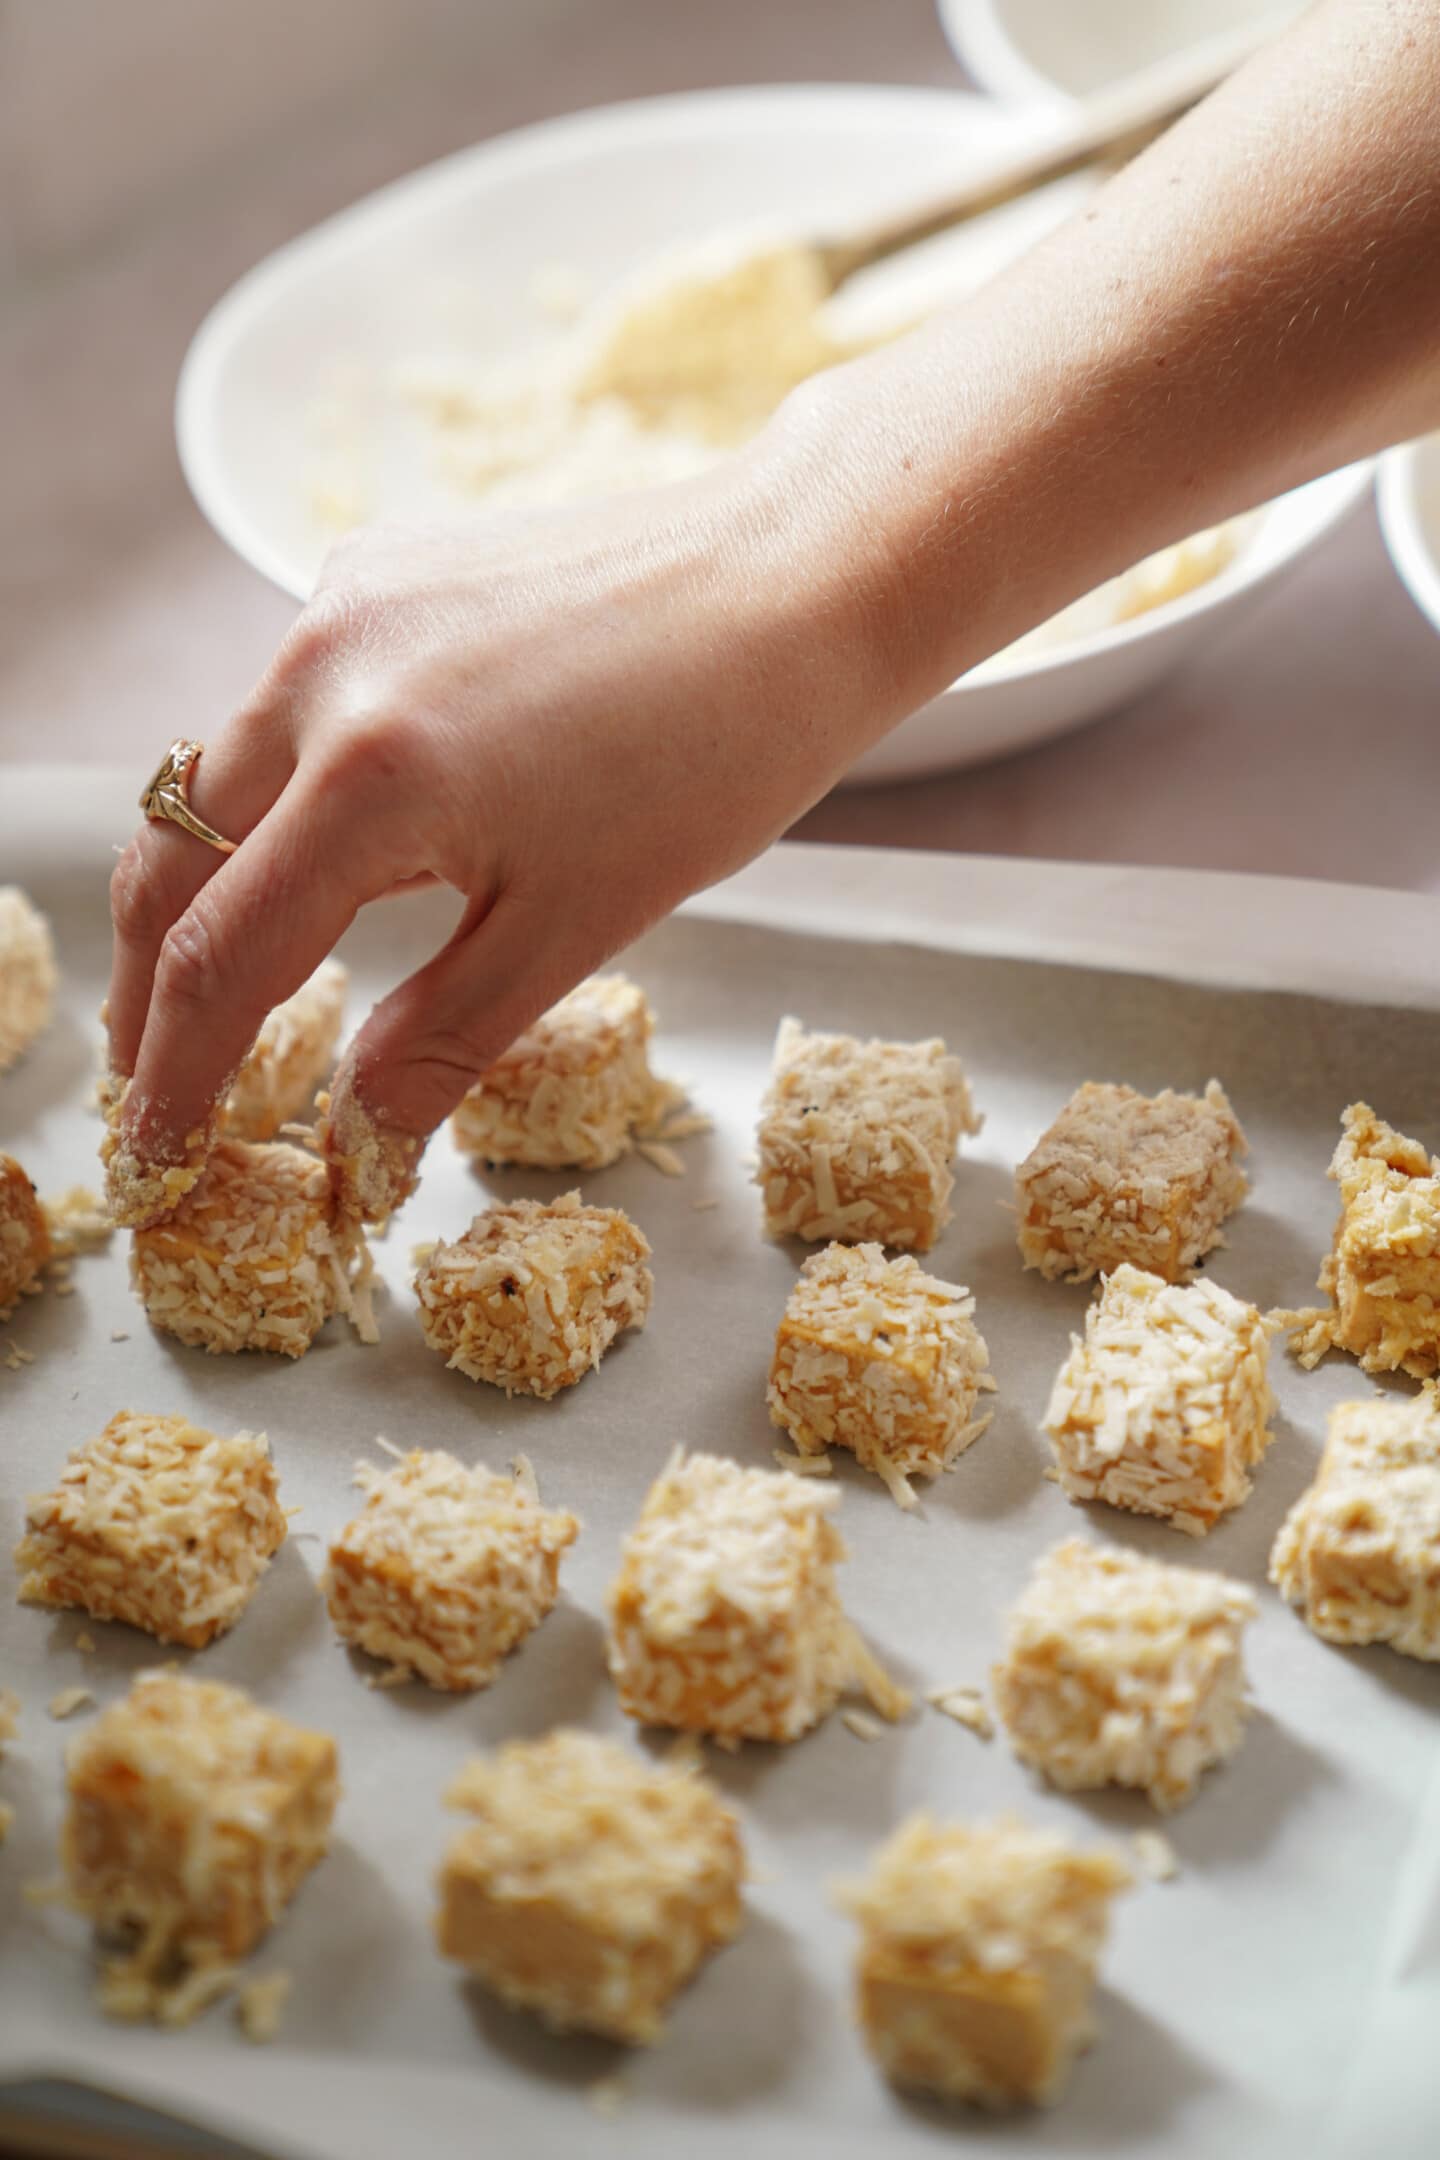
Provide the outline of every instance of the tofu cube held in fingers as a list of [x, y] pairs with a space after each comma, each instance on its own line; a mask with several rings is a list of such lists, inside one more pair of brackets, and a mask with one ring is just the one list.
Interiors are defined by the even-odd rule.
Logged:
[[557, 2030], [580, 2029], [634, 2045], [657, 2040], [672, 1999], [712, 1951], [735, 1936], [743, 1921], [744, 1854], [736, 1818], [693, 1765], [647, 1763], [611, 1740], [562, 1729], [536, 1741], [512, 1743], [466, 1766], [445, 1797], [472, 1819], [446, 1853], [439, 1881], [438, 1946], [514, 2007], [532, 2011]]
[[856, 1964], [858, 2014], [867, 2047], [895, 2083], [994, 2110], [1055, 2100], [1077, 2055], [1096, 2032], [1090, 2008], [1097, 1959], [1108, 1929], [1110, 1903], [1133, 1879], [1129, 1868], [1104, 1849], [1082, 1849], [1009, 1818], [983, 1823], [940, 1823], [920, 1814], [903, 1823], [877, 1853], [866, 1878], [841, 1890], [841, 1902], [860, 1923], [861, 1939]]
[[1267, 1424], [1275, 1405], [1268, 1381], [1269, 1332], [1260, 1312], [1209, 1281], [1172, 1286], [1159, 1277], [1124, 1264], [1110, 1276], [1087, 1311], [1084, 1338], [1072, 1338], [1071, 1352], [1057, 1377], [1043, 1423], [1054, 1450], [1058, 1483], [1071, 1496], [1163, 1518], [1190, 1535], [1201, 1536], [1251, 1492], [1250, 1473], [1275, 1437]]
[[413, 1451], [385, 1471], [363, 1465], [356, 1478], [367, 1494], [365, 1507], [331, 1544], [321, 1587], [340, 1640], [451, 1692], [483, 1687], [492, 1680], [504, 1657], [536, 1627], [557, 1601], [559, 1558], [580, 1530], [573, 1514], [543, 1508], [527, 1464], [512, 1478], [463, 1465], [448, 1453]]
[[236, 1623], [287, 1531], [274, 1469], [264, 1435], [218, 1436], [181, 1418], [123, 1411], [111, 1419], [99, 1435], [73, 1452], [54, 1490], [29, 1499], [24, 1537], [15, 1553], [23, 1602], [84, 1611], [96, 1620], [127, 1622], [166, 1643], [199, 1650]]
[[982, 1433], [990, 1418], [976, 1415], [978, 1396], [994, 1387], [988, 1371], [988, 1351], [974, 1323], [974, 1300], [965, 1288], [925, 1274], [911, 1255], [888, 1260], [880, 1246], [833, 1244], [805, 1261], [777, 1332], [768, 1397], [772, 1423], [786, 1432], [802, 1455], [821, 1456], [830, 1445], [849, 1448], [863, 1466], [879, 1475], [902, 1507], [915, 1504], [910, 1477], [939, 1475]]
[[1386, 1644], [1403, 1655], [1440, 1662], [1440, 1394], [1432, 1387], [1408, 1401], [1378, 1398], [1341, 1404], [1332, 1411], [1317, 1478], [1291, 1510], [1276, 1539], [1270, 1558], [1270, 1580], [1300, 1609], [1313, 1632], [1327, 1641], [1348, 1645]]
[[101, 2003], [118, 2016], [166, 2016], [170, 1994], [194, 1976], [243, 1958], [268, 1932], [327, 1849], [338, 1790], [335, 1742], [265, 1711], [238, 1689], [161, 1670], [139, 1674], [127, 1695], [103, 1711], [68, 1748], [68, 1806], [60, 1852], [72, 1904], [89, 1917], [102, 1944], [122, 1947], [102, 1977]]
[[421, 1329], [429, 1346], [470, 1379], [546, 1399], [575, 1384], [597, 1365], [621, 1332], [644, 1327], [653, 1292], [648, 1241], [622, 1211], [585, 1206], [575, 1191], [553, 1202], [520, 1201], [481, 1212], [460, 1239], [434, 1246], [415, 1278]]
[[950, 1218], [953, 1160], [960, 1137], [980, 1130], [963, 1067], [938, 1038], [910, 1045], [807, 1032], [793, 1017], [781, 1022], [775, 1048], [773, 1072], [759, 1124], [756, 1181], [763, 1193], [765, 1228], [771, 1236], [796, 1236], [809, 1241], [873, 1242], [893, 1248], [927, 1251]]
[[14, 1158], [0, 1151], [0, 1315], [4, 1315], [36, 1280], [51, 1257], [52, 1245], [45, 1214], [33, 1183]]
[[297, 992], [268, 1015], [250, 1052], [230, 1088], [224, 1107], [223, 1129], [233, 1138], [261, 1142], [271, 1140], [285, 1123], [303, 1118], [313, 1107], [316, 1095], [333, 1071], [349, 975], [341, 962], [327, 959]]
[[1248, 1185], [1240, 1166], [1248, 1145], [1222, 1087], [1212, 1079], [1201, 1098], [1167, 1091], [1149, 1099], [1128, 1086], [1086, 1082], [1071, 1099], [1016, 1172], [1018, 1240], [1024, 1264], [1052, 1279], [1086, 1280], [1128, 1263], [1172, 1282], [1187, 1281], [1199, 1261], [1223, 1243], [1223, 1222], [1243, 1201]]
[[1003, 1655], [992, 1674], [995, 1705], [1016, 1755], [1064, 1791], [1115, 1784], [1142, 1789], [1159, 1809], [1174, 1809], [1190, 1798], [1204, 1769], [1230, 1757], [1241, 1744], [1247, 1710], [1241, 1637], [1259, 1611], [1246, 1587], [1212, 1572], [1163, 1564], [1072, 1538], [1045, 1554], [1008, 1617]]

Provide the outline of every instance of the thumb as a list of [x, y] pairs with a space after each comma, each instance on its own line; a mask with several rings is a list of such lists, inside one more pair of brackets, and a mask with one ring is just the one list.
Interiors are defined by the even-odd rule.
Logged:
[[341, 1199], [369, 1221], [383, 1221], [415, 1188], [425, 1142], [472, 1085], [521, 1032], [582, 976], [586, 968], [557, 955], [547, 961], [517, 902], [502, 896], [474, 929], [463, 930], [440, 953], [378, 1004], [346, 1053], [335, 1082], [322, 1140]]

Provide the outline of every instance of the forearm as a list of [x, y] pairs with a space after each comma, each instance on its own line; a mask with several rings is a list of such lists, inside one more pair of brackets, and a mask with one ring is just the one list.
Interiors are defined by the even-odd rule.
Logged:
[[832, 576], [831, 606], [844, 594], [875, 629], [876, 694], [854, 725], [868, 737], [990, 651], [1154, 548], [1440, 420], [1440, 10], [1427, 0], [1330, 0], [1108, 184], [1082, 213], [992, 284], [914, 337], [811, 385], [783, 412], [762, 451], [806, 503], [802, 524]]

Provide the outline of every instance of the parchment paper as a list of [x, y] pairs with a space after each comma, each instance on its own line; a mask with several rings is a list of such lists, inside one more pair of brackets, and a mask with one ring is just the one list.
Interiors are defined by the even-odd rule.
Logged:
[[[1312, 1472], [1329, 1406], [1372, 1385], [1345, 1360], [1303, 1375], [1278, 1351], [1279, 1433], [1249, 1502], [1201, 1545], [1111, 1510], [1077, 1511], [1047, 1481], [1037, 1417], [1086, 1295], [1021, 1273], [1004, 1205], [1011, 1169], [1073, 1086], [1088, 1076], [1191, 1087], [1221, 1076], [1252, 1139], [1254, 1190], [1213, 1273], [1261, 1306], [1310, 1303], [1335, 1199], [1324, 1176], [1342, 1104], [1359, 1095], [1436, 1147], [1440, 1012], [1414, 943], [1434, 905], [1389, 895], [1372, 980], [1409, 1009], [1123, 973], [1126, 942], [1158, 972], [1245, 948], [1244, 978], [1353, 982], [1367, 897], [1310, 887], [1313, 972], [1296, 974], [1292, 888], [1188, 878], [1189, 907], [1151, 877], [788, 849], [645, 941], [625, 963], [657, 1005], [660, 1068], [686, 1081], [717, 1131], [683, 1146], [683, 1180], [635, 1160], [583, 1182], [591, 1197], [629, 1209], [655, 1244], [657, 1293], [652, 1323], [553, 1405], [513, 1402], [444, 1371], [419, 1338], [409, 1286], [411, 1243], [460, 1229], [489, 1192], [554, 1194], [569, 1180], [518, 1172], [481, 1182], [439, 1141], [416, 1199], [380, 1247], [382, 1346], [366, 1350], [336, 1320], [304, 1362], [208, 1358], [151, 1335], [126, 1286], [124, 1241], [75, 1267], [75, 1296], [26, 1301], [3, 1337], [37, 1353], [34, 1366], [0, 1374], [0, 1538], [12, 1544], [26, 1491], [52, 1482], [67, 1451], [125, 1405], [269, 1432], [295, 1529], [236, 1631], [193, 1664], [340, 1738], [345, 1790], [334, 1849], [253, 1966], [292, 1972], [296, 1990], [278, 2042], [253, 2051], [223, 2008], [178, 2035], [114, 2027], [95, 2012], [83, 1929], [22, 1903], [21, 1883], [52, 1872], [67, 1727], [46, 1717], [50, 1696], [73, 1683], [109, 1701], [162, 1652], [144, 1636], [94, 1625], [95, 1655], [74, 1651], [85, 1618], [20, 1611], [0, 1586], [0, 1678], [24, 1696], [23, 1725], [0, 1770], [18, 1824], [0, 1858], [0, 2075], [70, 2074], [179, 2108], [298, 2160], [469, 2153], [920, 2154], [979, 2139], [1029, 2154], [1434, 2154], [1440, 2134], [1435, 2032], [1440, 1943], [1439, 1673], [1383, 1651], [1343, 1652], [1317, 1642], [1263, 1580], [1272, 1535]], [[1082, 1837], [1125, 1836], [1158, 1820], [1137, 1795], [1061, 1797], [933, 1710], [867, 1744], [838, 1719], [789, 1749], [711, 1755], [711, 1773], [741, 1809], [755, 1873], [747, 1929], [683, 1997], [662, 2045], [642, 2055], [549, 2035], [470, 1988], [430, 1945], [431, 1879], [450, 1827], [437, 1795], [469, 1750], [568, 1721], [625, 1732], [603, 1667], [600, 1614], [619, 1539], [675, 1441], [770, 1464], [764, 1385], [771, 1336], [800, 1254], [763, 1241], [745, 1160], [776, 1021], [789, 1010], [818, 1025], [905, 1037], [941, 1032], [966, 1061], [987, 1125], [961, 1159], [953, 1222], [929, 1264], [974, 1288], [1000, 1388], [994, 1427], [909, 1517], [841, 1456], [847, 1604], [881, 1656], [916, 1686], [985, 1682], [1006, 1610], [1039, 1552], [1074, 1531], [1246, 1580], [1262, 1599], [1247, 1651], [1257, 1712], [1240, 1755], [1167, 1824], [1183, 1873], [1122, 1900], [1103, 1970], [1102, 2035], [1055, 2111], [994, 2125], [893, 2095], [876, 2075], [848, 2022], [849, 1927], [827, 1896], [907, 1811], [1019, 1812]], [[556, 1610], [481, 1696], [365, 1688], [366, 1663], [335, 1647], [314, 1585], [326, 1538], [355, 1506], [350, 1470], [379, 1434], [499, 1465], [523, 1448], [546, 1495], [584, 1518]], [[0, 809], [0, 879], [18, 878], [54, 917], [66, 979], [63, 1016], [31, 1058], [0, 1085], [0, 1137], [48, 1191], [96, 1177], [89, 1092], [106, 955], [108, 844], [127, 830], [129, 792], [92, 775], [46, 832], [24, 776], [6, 775]], [[448, 910], [428, 897], [373, 911], [347, 940], [353, 1011], [431, 948]], [[618, 2119], [601, 2119], [587, 2088], [618, 2070], [628, 2095]], [[1104, 971], [1043, 960], [1047, 921], [1062, 952], [1089, 938]]]

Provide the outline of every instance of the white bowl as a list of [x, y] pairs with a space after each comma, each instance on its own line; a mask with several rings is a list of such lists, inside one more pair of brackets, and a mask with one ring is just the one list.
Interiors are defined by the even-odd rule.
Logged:
[[[640, 102], [551, 121], [481, 145], [382, 190], [277, 252], [242, 279], [201, 325], [182, 369], [176, 409], [180, 458], [194, 494], [215, 527], [245, 559], [298, 598], [309, 592], [330, 538], [311, 512], [302, 478], [314, 452], [315, 397], [339, 364], [352, 383], [377, 381], [427, 349], [516, 350], [544, 335], [532, 298], [536, 266], [569, 263], [605, 286], [686, 239], [777, 220], [805, 231], [923, 191], [1033, 131], [1037, 124], [965, 95], [914, 89], [812, 86], [734, 90]], [[1315, 482], [1263, 510], [1238, 558], [1218, 577], [1179, 600], [1060, 649], [992, 661], [911, 718], [856, 765], [854, 779], [898, 778], [969, 764], [1069, 730], [1153, 686], [1238, 606], [1328, 530], [1366, 486], [1367, 473], [1355, 469]], [[378, 452], [377, 510], [455, 512], [460, 500], [427, 476], [413, 443], [395, 439]]]
[[1277, 29], [1299, 12], [1306, 0], [937, 0], [947, 40], [972, 77], [988, 94], [1011, 103], [1056, 106], [1064, 99], [1084, 97], [1164, 57], [1263, 17], [1272, 18]]
[[1440, 631], [1440, 434], [1387, 452], [1378, 463], [1377, 494], [1381, 527], [1392, 561], [1420, 610]]

